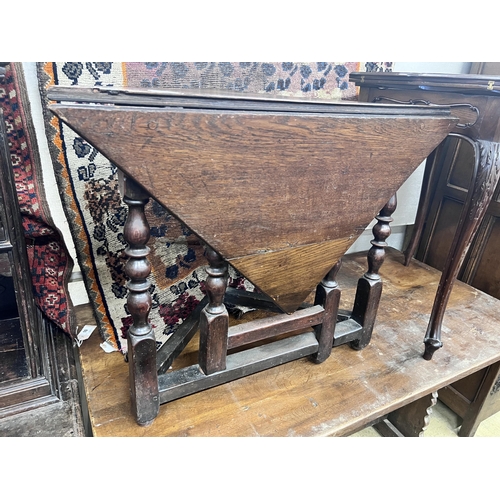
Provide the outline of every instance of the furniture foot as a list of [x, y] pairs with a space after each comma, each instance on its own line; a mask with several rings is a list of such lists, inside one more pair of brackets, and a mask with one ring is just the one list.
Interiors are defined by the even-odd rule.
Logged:
[[127, 287], [129, 291], [127, 299], [127, 308], [133, 319], [133, 324], [129, 327], [127, 336], [130, 385], [131, 389], [133, 412], [139, 425], [149, 425], [159, 413], [159, 395], [156, 365], [156, 342], [151, 325], [148, 320], [149, 313], [151, 308], [150, 283], [148, 279], [151, 269], [150, 263], [147, 258], [150, 250], [146, 245], [150, 236], [149, 226], [144, 213], [144, 208], [149, 200], [148, 194], [131, 179], [126, 179], [124, 202], [128, 205], [129, 209], [124, 229], [124, 239], [129, 244], [125, 252], [128, 258], [125, 268], [125, 272], [130, 279]]
[[492, 198], [499, 179], [500, 171], [500, 143], [479, 140], [474, 141], [464, 136], [453, 134], [470, 142], [475, 152], [475, 162], [472, 187], [469, 191], [448, 256], [437, 291], [430, 319], [424, 340], [425, 346], [424, 359], [431, 360], [435, 351], [442, 347], [441, 336], [441, 327], [445, 311], [453, 285], [474, 236]]
[[385, 258], [385, 248], [387, 244], [385, 240], [390, 236], [391, 231], [389, 223], [393, 220], [391, 216], [397, 207], [397, 199], [395, 193], [380, 212], [376, 218], [378, 222], [373, 229], [374, 238], [371, 242], [372, 246], [368, 253], [368, 270], [363, 277], [359, 279], [352, 314], [352, 319], [359, 323], [363, 328], [360, 338], [351, 342], [350, 345], [354, 350], [360, 350], [367, 346], [370, 341], [382, 291], [382, 282], [378, 273], [382, 265]]
[[228, 344], [228, 335], [229, 319], [227, 310], [223, 302], [224, 295], [226, 291], [228, 278], [228, 268], [227, 264], [215, 250], [207, 247], [206, 253], [209, 264], [207, 268], [206, 290], [209, 301], [206, 307], [202, 310], [200, 318], [200, 339], [199, 364], [204, 373], [207, 375], [226, 369], [226, 359]]
[[326, 360], [329, 356], [333, 346], [333, 342], [341, 293], [336, 280], [337, 274], [341, 267], [341, 260], [339, 260], [318, 286], [316, 290], [315, 301], [314, 305], [321, 305], [325, 311], [325, 315], [321, 324], [315, 327], [316, 336], [319, 344], [318, 352], [314, 354], [311, 358], [315, 363], [320, 363]]

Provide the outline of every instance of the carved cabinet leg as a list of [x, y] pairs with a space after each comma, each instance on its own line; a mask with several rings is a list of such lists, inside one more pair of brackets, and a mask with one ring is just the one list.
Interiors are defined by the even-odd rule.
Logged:
[[445, 311], [452, 289], [455, 280], [473, 239], [491, 200], [498, 182], [500, 173], [500, 144], [486, 141], [473, 141], [464, 137], [474, 146], [476, 160], [475, 171], [477, 172], [466, 203], [462, 211], [460, 219], [439, 284], [426, 334], [424, 339], [425, 347], [423, 358], [430, 361], [435, 351], [442, 347], [441, 336], [441, 328]]
[[130, 207], [124, 229], [124, 237], [128, 245], [125, 253], [128, 258], [125, 271], [130, 280], [127, 286], [129, 291], [127, 299], [127, 307], [133, 319], [133, 323], [129, 328], [127, 336], [128, 350], [129, 372], [133, 409], [138, 425], [149, 425], [159, 413], [159, 396], [156, 366], [156, 343], [153, 331], [148, 319], [151, 306], [151, 297], [149, 291], [150, 283], [148, 279], [151, 269], [150, 263], [147, 258], [150, 250], [146, 245], [150, 237], [149, 226], [144, 213], [144, 207], [149, 200], [148, 194], [131, 179], [126, 179], [124, 202]]
[[315, 305], [321, 305], [325, 311], [325, 315], [321, 324], [315, 327], [316, 335], [319, 345], [318, 352], [312, 356], [312, 360], [318, 363], [325, 361], [330, 355], [332, 348], [339, 305], [341, 293], [336, 280], [336, 277], [341, 267], [341, 259], [337, 264], [333, 267], [318, 286], [316, 290], [315, 301]]
[[433, 392], [399, 409], [392, 412], [384, 419], [373, 426], [383, 437], [422, 437], [429, 424], [430, 417], [432, 413], [432, 408], [437, 404], [438, 392]]
[[360, 338], [351, 342], [350, 345], [353, 349], [360, 350], [367, 346], [370, 342], [374, 324], [376, 317], [382, 291], [382, 282], [378, 273], [385, 259], [385, 248], [387, 244], [385, 240], [390, 236], [391, 231], [389, 223], [393, 220], [391, 216], [397, 207], [397, 199], [395, 193], [384, 207], [376, 218], [378, 222], [373, 229], [374, 238], [371, 242], [372, 246], [368, 253], [368, 270], [363, 277], [359, 279], [352, 314], [352, 318], [361, 325], [363, 328]]
[[209, 375], [222, 370], [226, 369], [226, 362], [228, 338], [228, 328], [229, 322], [227, 310], [223, 302], [224, 294], [227, 288], [228, 272], [227, 264], [217, 252], [210, 248], [207, 248], [207, 257], [209, 264], [207, 270], [206, 289], [209, 301], [207, 305], [202, 311], [200, 318], [200, 338], [199, 365], [205, 374]]

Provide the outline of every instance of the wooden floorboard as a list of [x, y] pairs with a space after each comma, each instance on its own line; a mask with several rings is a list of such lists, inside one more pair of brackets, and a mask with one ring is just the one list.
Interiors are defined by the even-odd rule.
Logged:
[[[132, 417], [129, 400], [128, 367], [120, 353], [105, 354], [99, 346], [101, 339], [95, 334], [80, 347], [82, 367], [92, 429], [95, 436], [332, 436], [349, 435], [398, 408], [443, 387], [500, 359], [500, 301], [460, 282], [454, 287], [444, 321], [442, 336], [444, 347], [436, 352], [432, 361], [422, 359], [424, 336], [440, 276], [436, 270], [415, 261], [408, 267], [403, 266], [403, 254], [390, 248], [381, 272], [384, 289], [371, 343], [363, 351], [354, 351], [346, 345], [334, 348], [329, 359], [321, 364], [312, 363], [306, 357], [162, 405], [159, 416], [149, 427], [138, 427]], [[338, 280], [342, 290], [341, 309], [351, 309], [357, 279], [366, 271], [366, 258], [363, 253], [346, 257]], [[196, 336], [173, 365], [173, 369], [197, 362]], [[252, 317], [250, 312], [244, 319]]]

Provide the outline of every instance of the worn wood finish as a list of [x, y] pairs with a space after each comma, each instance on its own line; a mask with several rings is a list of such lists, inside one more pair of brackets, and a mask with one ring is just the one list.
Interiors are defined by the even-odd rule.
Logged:
[[187, 367], [159, 377], [160, 402], [164, 403], [196, 393], [234, 380], [243, 377], [313, 354], [318, 348], [318, 343], [313, 332], [308, 332], [276, 341], [271, 344], [256, 347], [227, 356], [224, 370], [215, 371], [205, 374], [203, 368], [198, 365], [192, 365]]
[[[439, 271], [413, 260], [408, 268], [403, 266], [404, 255], [389, 248], [381, 272], [385, 285], [371, 342], [363, 351], [355, 351], [345, 345], [334, 349], [328, 359], [318, 365], [304, 358], [188, 396], [161, 406], [157, 419], [147, 428], [138, 426], [130, 412], [127, 367], [119, 353], [106, 354], [100, 349], [98, 336], [93, 336], [83, 344], [80, 350], [93, 432], [97, 436], [336, 436], [350, 434], [404, 406], [500, 360], [500, 338], [497, 333], [500, 322], [499, 301], [460, 282], [456, 283], [444, 320], [443, 337], [448, 349], [437, 351], [432, 361], [426, 362], [421, 357], [422, 335], [429, 319], [429, 310], [439, 279]], [[341, 308], [352, 303], [359, 275], [366, 270], [366, 255], [362, 253], [345, 256], [337, 280], [342, 290]], [[172, 366], [176, 369], [196, 363], [198, 346], [196, 336]], [[259, 316], [258, 312], [248, 314], [243, 322]]]
[[[221, 102], [219, 96], [182, 95], [182, 99], [163, 93], [138, 91], [137, 98], [157, 99], [156, 105], [141, 107], [119, 105], [101, 106], [80, 104], [54, 105], [53, 111], [125, 172], [134, 187], [124, 200], [132, 209], [127, 223], [128, 237], [129, 309], [135, 308], [134, 322], [129, 334], [133, 406], [139, 423], [148, 423], [156, 410], [155, 376], [145, 372], [151, 369], [153, 335], [147, 317], [151, 303], [148, 293], [147, 230], [143, 207], [147, 201], [146, 192], [153, 196], [206, 242], [208, 262], [206, 286], [208, 303], [201, 313], [198, 364], [160, 377], [161, 402], [171, 399], [162, 392], [171, 384], [168, 393], [184, 395], [312, 353], [318, 362], [327, 359], [334, 337], [334, 323], [338, 309], [338, 295], [323, 296], [325, 329], [316, 329], [319, 338], [297, 350], [293, 343], [306, 338], [301, 335], [233, 355], [240, 360], [235, 369], [227, 369], [228, 314], [223, 301], [227, 284], [228, 261], [274, 301], [284, 312], [293, 314], [371, 220], [379, 207], [384, 204], [434, 146], [446, 135], [455, 122], [446, 108], [422, 109], [407, 107], [332, 105], [327, 113], [324, 102], [317, 107], [292, 100], [229, 97]], [[342, 337], [358, 350], [369, 343], [382, 288], [377, 272], [382, 262], [390, 217], [396, 203], [391, 200], [378, 216], [366, 279], [369, 289], [360, 288], [353, 311], [354, 328]], [[304, 328], [304, 313], [298, 313], [293, 319], [281, 317], [258, 325], [232, 337], [232, 348]], [[86, 94], [65, 89], [77, 101]], [[363, 176], [369, 167], [371, 176], [368, 183]], [[388, 164], [386, 154], [389, 149], [392, 157]]]
[[[452, 241], [432, 311], [431, 321], [425, 336], [426, 342], [424, 358], [431, 359], [435, 351], [441, 347], [440, 330], [449, 294], [474, 237], [479, 229], [500, 177], [500, 160], [498, 151], [500, 140], [500, 100], [498, 92], [500, 77], [488, 75], [457, 75], [396, 73], [380, 75], [372, 75], [368, 73], [352, 73], [349, 78], [361, 87], [360, 99], [369, 102], [383, 102], [404, 103], [433, 106], [447, 104], [451, 106], [452, 113], [460, 119], [452, 131], [467, 136], [476, 149], [475, 161], [478, 167], [465, 189], [461, 187], [455, 190], [464, 192], [464, 199], [453, 205], [447, 204], [447, 211], [461, 214], [453, 237], [439, 237], [437, 244], [444, 248]], [[406, 265], [411, 260], [424, 226], [428, 210], [431, 204], [431, 195], [438, 190], [433, 184], [439, 177], [441, 165], [436, 165], [431, 157], [427, 164], [414, 232], [406, 253]], [[436, 155], [443, 157], [446, 144], [438, 149]], [[427, 230], [437, 223], [430, 221]], [[447, 177], [446, 182], [452, 185], [453, 181]], [[447, 223], [448, 232], [453, 231]]]
[[[447, 110], [437, 108], [420, 114], [418, 108], [368, 105], [363, 106], [319, 103], [316, 113], [313, 102], [256, 100], [260, 108], [243, 112], [238, 98], [227, 98], [218, 104], [220, 108], [207, 109], [211, 100], [197, 101], [199, 109], [182, 109], [173, 97], [165, 102], [159, 94], [159, 105], [169, 105], [163, 108], [147, 107], [58, 104], [51, 106], [53, 112], [143, 186], [146, 190], [260, 289], [270, 295], [286, 313], [295, 310], [342, 255], [409, 175], [451, 129], [455, 120], [447, 116]], [[73, 92], [73, 101], [81, 97], [76, 87]], [[369, 183], [363, 178], [368, 168], [371, 173]], [[279, 105], [279, 111], [265, 111]], [[139, 97], [155, 94], [142, 92]], [[387, 162], [386, 151], [392, 155]]]
[[125, 253], [128, 258], [125, 268], [125, 272], [130, 279], [127, 286], [129, 292], [127, 298], [127, 308], [132, 317], [133, 321], [127, 332], [127, 337], [130, 385], [132, 394], [132, 408], [139, 425], [149, 425], [156, 416], [159, 408], [158, 386], [156, 366], [156, 342], [153, 330], [148, 318], [151, 307], [150, 284], [148, 278], [151, 266], [147, 258], [150, 250], [146, 245], [150, 237], [149, 226], [144, 213], [144, 207], [149, 199], [147, 195], [140, 186], [131, 179], [126, 179], [124, 202], [128, 205], [129, 209], [123, 232], [124, 238], [128, 245]]
[[390, 224], [393, 220], [391, 216], [397, 207], [397, 197], [394, 193], [376, 218], [377, 222], [372, 230], [374, 238], [371, 242], [372, 246], [369, 251], [367, 256], [368, 264], [368, 270], [359, 280], [351, 318], [363, 326], [362, 335], [357, 339], [351, 342], [351, 347], [355, 349], [363, 349], [370, 341], [382, 291], [382, 281], [379, 274], [380, 269], [385, 259], [385, 250], [387, 246], [386, 240], [391, 234]]
[[462, 418], [462, 424], [457, 434], [461, 437], [469, 437], [474, 436], [481, 422], [500, 410], [500, 362], [496, 362], [485, 369], [468, 376], [454, 384], [447, 387], [439, 392], [439, 399]]
[[245, 276], [249, 276], [252, 282], [260, 289], [264, 291], [286, 312], [291, 312], [297, 309], [312, 291], [311, 284], [317, 285], [329, 270], [334, 262], [342, 257], [354, 240], [361, 234], [362, 230], [358, 227], [349, 237], [270, 253], [263, 259], [260, 254], [241, 258], [229, 261]]
[[320, 324], [315, 327], [315, 330], [319, 344], [318, 351], [311, 357], [315, 362], [320, 363], [326, 360], [329, 356], [334, 343], [335, 328], [337, 323], [341, 292], [336, 279], [338, 273], [341, 267], [342, 261], [339, 260], [317, 287], [315, 297], [315, 305], [320, 306], [324, 309], [325, 313]]
[[261, 341], [284, 334], [293, 332], [324, 323], [325, 309], [318, 305], [305, 309], [299, 310], [288, 315], [280, 315], [272, 317], [259, 319], [242, 324], [229, 327], [227, 349], [234, 349], [249, 344]]
[[384, 437], [423, 437], [424, 433], [428, 426], [432, 413], [432, 408], [436, 405], [438, 397], [437, 391], [432, 393], [390, 413], [386, 418], [377, 423], [373, 427]]
[[228, 333], [229, 319], [227, 310], [223, 302], [223, 298], [227, 287], [228, 275], [228, 268], [227, 264], [217, 252], [212, 249], [208, 248], [206, 252], [207, 258], [209, 265], [207, 269], [206, 289], [208, 298], [208, 305], [202, 310], [200, 320], [200, 340], [199, 363], [201, 369], [206, 376], [222, 370], [226, 369], [226, 358], [228, 346]]

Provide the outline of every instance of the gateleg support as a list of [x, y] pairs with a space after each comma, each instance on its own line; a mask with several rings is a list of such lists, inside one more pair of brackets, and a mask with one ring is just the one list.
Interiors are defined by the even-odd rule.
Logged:
[[219, 254], [211, 248], [207, 248], [206, 254], [209, 264], [207, 268], [206, 290], [209, 302], [206, 307], [202, 310], [200, 318], [200, 336], [199, 363], [200, 367], [205, 374], [209, 375], [226, 369], [226, 363], [228, 339], [229, 318], [227, 310], [223, 302], [224, 295], [227, 287], [228, 275], [228, 268], [227, 264]]
[[312, 360], [317, 363], [323, 362], [330, 356], [333, 345], [336, 324], [341, 294], [341, 291], [336, 280], [337, 274], [341, 267], [341, 259], [337, 264], [333, 267], [318, 286], [316, 290], [315, 301], [315, 305], [321, 305], [325, 311], [323, 320], [321, 324], [315, 326], [316, 337], [319, 343], [318, 352], [311, 356]]
[[368, 271], [359, 279], [352, 314], [352, 318], [363, 327], [359, 338], [350, 342], [350, 346], [356, 350], [360, 350], [367, 346], [370, 342], [379, 306], [382, 290], [382, 281], [378, 273], [385, 259], [385, 249], [387, 246], [386, 240], [391, 234], [390, 224], [393, 220], [391, 216], [397, 207], [397, 199], [395, 193], [376, 217], [377, 221], [372, 231], [375, 238], [371, 241], [372, 246], [368, 253]]

